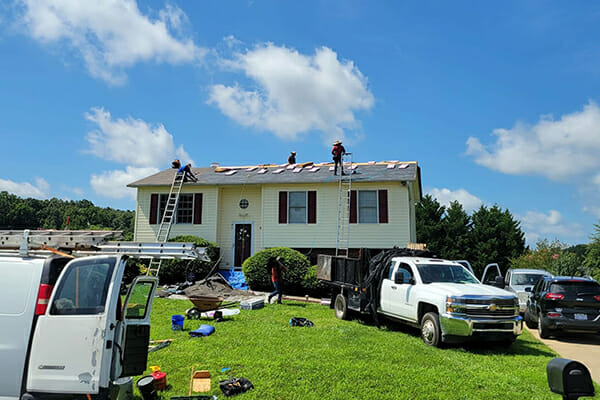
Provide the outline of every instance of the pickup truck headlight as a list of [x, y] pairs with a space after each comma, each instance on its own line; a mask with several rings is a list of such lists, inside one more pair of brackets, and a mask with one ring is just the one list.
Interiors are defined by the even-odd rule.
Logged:
[[446, 311], [449, 313], [464, 313], [466, 310], [466, 306], [463, 301], [459, 298], [454, 296], [447, 296], [446, 303]]

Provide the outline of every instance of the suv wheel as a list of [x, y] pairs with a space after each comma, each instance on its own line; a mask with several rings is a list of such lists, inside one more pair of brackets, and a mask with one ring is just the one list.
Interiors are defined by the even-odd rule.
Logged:
[[533, 320], [531, 314], [530, 314], [528, 309], [526, 309], [524, 315], [525, 324], [526, 324], [528, 328], [533, 329], [537, 328], [538, 326], [538, 324], [534, 321]]
[[542, 312], [540, 311], [538, 315], [538, 331], [540, 338], [545, 339], [549, 338], [550, 334], [550, 331], [544, 324]]

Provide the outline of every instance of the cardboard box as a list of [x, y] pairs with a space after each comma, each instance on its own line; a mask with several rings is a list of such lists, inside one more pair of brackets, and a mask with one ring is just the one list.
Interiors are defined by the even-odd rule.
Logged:
[[195, 392], [209, 392], [211, 389], [211, 376], [209, 370], [198, 370], [200, 371], [195, 371], [192, 380], [192, 390]]

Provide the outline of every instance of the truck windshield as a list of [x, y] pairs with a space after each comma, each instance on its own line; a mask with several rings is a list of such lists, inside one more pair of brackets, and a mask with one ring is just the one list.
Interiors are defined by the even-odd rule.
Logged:
[[479, 283], [477, 279], [471, 274], [461, 265], [441, 264], [418, 264], [417, 267], [423, 283], [443, 282], [458, 283]]
[[544, 274], [529, 273], [515, 273], [513, 272], [511, 285], [526, 285], [533, 286], [543, 275]]

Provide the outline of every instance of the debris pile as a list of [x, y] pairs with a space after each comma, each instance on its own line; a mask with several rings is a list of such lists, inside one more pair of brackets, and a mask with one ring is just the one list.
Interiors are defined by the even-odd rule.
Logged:
[[227, 301], [239, 302], [249, 298], [255, 298], [257, 293], [247, 290], [234, 289], [224, 277], [219, 273], [217, 273], [196, 283], [186, 282], [181, 284], [165, 286], [157, 291], [157, 296], [162, 297], [171, 297], [174, 295], [195, 296], [209, 296], [220, 297]]

